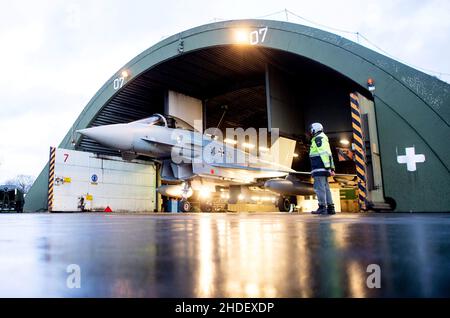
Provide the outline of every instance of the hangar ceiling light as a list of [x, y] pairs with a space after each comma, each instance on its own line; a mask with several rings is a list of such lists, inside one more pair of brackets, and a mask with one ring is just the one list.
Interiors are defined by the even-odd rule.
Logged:
[[235, 33], [235, 41], [240, 44], [245, 44], [249, 43], [249, 35], [248, 30], [244, 29], [238, 29]]

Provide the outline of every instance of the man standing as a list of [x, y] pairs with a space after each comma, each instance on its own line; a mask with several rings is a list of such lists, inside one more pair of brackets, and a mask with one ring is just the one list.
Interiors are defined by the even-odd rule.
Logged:
[[319, 123], [313, 123], [310, 127], [310, 133], [312, 138], [311, 142], [310, 153], [311, 167], [312, 171], [311, 172], [314, 179], [314, 190], [318, 198], [319, 208], [311, 214], [328, 214], [330, 215], [335, 214], [335, 210], [327, 177], [335, 175], [335, 168], [329, 142], [328, 138], [323, 131], [323, 126]]

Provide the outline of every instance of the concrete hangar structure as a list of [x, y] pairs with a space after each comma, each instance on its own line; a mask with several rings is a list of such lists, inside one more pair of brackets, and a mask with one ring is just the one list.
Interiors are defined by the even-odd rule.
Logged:
[[[303, 136], [308, 124], [315, 121], [323, 123], [335, 152], [341, 140], [346, 138], [354, 142], [355, 102], [360, 109], [361, 128], [364, 132], [364, 165], [366, 176], [364, 187], [368, 200], [381, 206], [387, 203], [393, 211], [426, 211], [435, 212], [450, 211], [450, 128], [450, 85], [437, 79], [336, 35], [319, 30], [291, 23], [262, 20], [236, 20], [203, 25], [167, 38], [138, 55], [111, 77], [85, 107], [61, 143], [59, 148], [115, 157], [119, 154], [75, 133], [77, 129], [107, 124], [128, 122], [167, 111], [168, 91], [176, 92], [199, 101], [204, 127], [216, 127], [222, 118], [221, 128], [232, 127], [279, 127], [281, 135], [298, 141], [296, 151], [300, 156], [293, 162], [293, 169], [305, 171], [309, 169], [307, 149]], [[49, 173], [52, 181], [55, 177], [47, 163], [26, 198], [25, 211], [45, 210], [48, 206]], [[337, 172], [356, 173], [360, 164], [354, 161], [339, 162], [336, 153]], [[192, 111], [187, 105], [185, 111], [178, 109], [178, 115], [189, 117]], [[368, 78], [375, 80], [375, 92], [369, 92]], [[157, 178], [155, 173], [147, 182], [156, 186]]]

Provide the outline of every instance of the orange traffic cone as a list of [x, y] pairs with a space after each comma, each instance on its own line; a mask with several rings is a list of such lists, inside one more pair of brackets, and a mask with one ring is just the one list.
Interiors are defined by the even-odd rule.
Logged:
[[107, 206], [104, 211], [105, 212], [112, 212], [112, 209], [108, 206]]

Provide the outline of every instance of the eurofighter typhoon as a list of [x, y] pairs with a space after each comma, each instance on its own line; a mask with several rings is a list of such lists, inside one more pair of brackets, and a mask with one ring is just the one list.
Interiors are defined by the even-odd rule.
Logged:
[[158, 187], [158, 192], [165, 196], [181, 199], [181, 209], [188, 212], [191, 208], [188, 198], [196, 191], [204, 191], [215, 192], [218, 187], [230, 187], [242, 185], [255, 186], [280, 194], [280, 199], [278, 205], [281, 210], [287, 210], [290, 204], [289, 196], [314, 194], [313, 187], [310, 181], [300, 181], [295, 175], [301, 175], [309, 177], [310, 173], [294, 171], [291, 167], [295, 149], [295, 141], [279, 137], [270, 148], [264, 147], [266, 151], [257, 155], [248, 148], [255, 148], [254, 144], [242, 142], [244, 149], [238, 149], [236, 140], [227, 138], [221, 140], [212, 134], [203, 134], [184, 121], [173, 116], [164, 116], [157, 113], [148, 118], [128, 123], [107, 125], [78, 130], [79, 133], [103, 145], [119, 151], [124, 159], [130, 161], [140, 155], [149, 157], [162, 164], [160, 171], [162, 182], [167, 184]]

